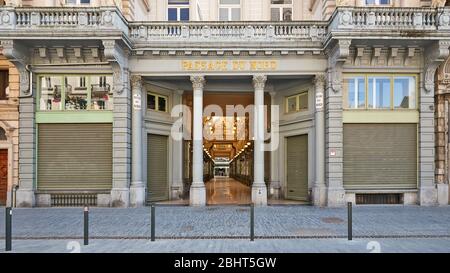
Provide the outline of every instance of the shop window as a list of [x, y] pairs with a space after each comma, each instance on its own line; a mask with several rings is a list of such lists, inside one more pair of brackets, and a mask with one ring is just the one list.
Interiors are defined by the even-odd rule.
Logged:
[[92, 110], [113, 110], [113, 95], [112, 84], [113, 80], [111, 76], [94, 76], [90, 78], [91, 82], [91, 101], [90, 105]]
[[40, 77], [39, 108], [42, 111], [64, 110], [69, 111], [96, 110], [112, 110], [113, 106], [112, 76], [100, 76], [78, 75], [58, 76], [44, 76]]
[[407, 76], [402, 77], [394, 77], [394, 108], [399, 109], [416, 109], [416, 97], [415, 93], [416, 87], [416, 82], [415, 77]]
[[87, 110], [88, 95], [88, 91], [86, 85], [86, 77], [74, 76], [65, 77], [65, 110]]
[[344, 109], [417, 109], [417, 77], [412, 75], [380, 75], [376, 76], [368, 75], [360, 75], [356, 76], [349, 76], [344, 77]]
[[369, 77], [368, 82], [369, 83], [368, 88], [368, 108], [379, 109], [389, 109], [391, 105], [391, 79], [388, 77]]
[[241, 20], [241, 11], [240, 0], [219, 0], [219, 20], [222, 21], [237, 21]]
[[40, 90], [41, 90], [40, 95], [40, 100], [39, 106], [40, 104], [39, 110], [62, 110], [62, 78], [58, 76], [47, 76], [41, 78], [40, 83], [41, 83]]
[[303, 93], [292, 96], [286, 98], [286, 113], [291, 113], [308, 110], [308, 92]]
[[189, 1], [187, 0], [168, 0], [168, 20], [171, 21], [189, 21]]
[[0, 70], [0, 100], [7, 100], [9, 96], [9, 71], [7, 70]]
[[167, 112], [167, 108], [168, 108], [167, 104], [168, 102], [168, 98], [165, 96], [160, 95], [151, 93], [147, 94], [147, 109], [155, 111], [163, 112]]
[[365, 77], [355, 77], [351, 78], [348, 78], [344, 79], [344, 90], [348, 90], [345, 93], [346, 97], [345, 102], [346, 100], [346, 108], [353, 109], [358, 109], [365, 108], [366, 95], [365, 82]]
[[390, 5], [391, 3], [391, 1], [389, 0], [366, 0], [366, 5]]
[[292, 21], [292, 10], [293, 12], [292, 4], [292, 0], [271, 0], [271, 21]]

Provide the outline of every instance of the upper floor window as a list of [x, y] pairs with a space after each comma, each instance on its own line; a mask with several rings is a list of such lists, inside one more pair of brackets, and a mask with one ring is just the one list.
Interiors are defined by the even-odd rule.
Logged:
[[168, 0], [168, 20], [171, 21], [188, 21], [189, 19], [189, 0]]
[[240, 0], [219, 0], [219, 20], [222, 21], [237, 21], [241, 20], [241, 5]]
[[148, 93], [147, 96], [147, 109], [162, 112], [167, 112], [168, 110], [168, 104], [167, 106], [168, 98], [165, 96], [161, 95], [152, 93]]
[[401, 109], [416, 109], [417, 91], [417, 77], [409, 75], [402, 76], [392, 75], [360, 75], [356, 76], [349, 76], [344, 78], [344, 108], [349, 109], [384, 109], [388, 110]]
[[303, 93], [287, 97], [286, 100], [286, 113], [291, 113], [308, 110], [308, 92], [303, 92]]
[[88, 5], [92, 2], [89, 0], [66, 0], [66, 4], [69, 5]]
[[391, 3], [391, 1], [389, 0], [366, 0], [366, 5], [390, 5]]
[[84, 110], [112, 110], [113, 104], [112, 76], [100, 75], [84, 75], [64, 76], [54, 75], [40, 77], [39, 108], [42, 111], [46, 111], [65, 110], [69, 111]]
[[0, 100], [7, 100], [9, 96], [9, 71], [7, 70], [0, 70]]
[[271, 21], [292, 21], [292, 0], [271, 0]]

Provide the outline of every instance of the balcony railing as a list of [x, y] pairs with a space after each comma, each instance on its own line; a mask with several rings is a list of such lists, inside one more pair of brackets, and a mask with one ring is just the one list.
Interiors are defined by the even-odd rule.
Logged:
[[45, 34], [49, 31], [120, 31], [133, 41], [139, 43], [152, 42], [156, 44], [173, 41], [188, 42], [229, 42], [242, 43], [248, 41], [256, 43], [263, 42], [284, 42], [323, 41], [330, 31], [370, 31], [374, 33], [392, 31], [433, 31], [450, 30], [450, 8], [403, 8], [381, 7], [338, 7], [329, 21], [257, 22], [128, 22], [116, 7], [78, 7], [74, 8], [60, 7], [33, 8], [13, 7], [0, 7], [0, 36], [8, 30], [25, 31], [30, 30], [30, 33], [36, 34], [42, 30]]
[[282, 41], [297, 40], [320, 41], [324, 38], [327, 32], [327, 22], [228, 22], [179, 22], [175, 23], [161, 22], [144, 22], [140, 23], [130, 23], [130, 33], [131, 39], [142, 41], [238, 41], [260, 41], [277, 40]]
[[351, 8], [347, 7], [337, 8], [330, 21], [330, 30], [338, 29], [371, 30], [390, 30], [394, 31], [399, 30], [450, 30], [450, 8], [400, 8], [378, 7], [365, 8], [359, 7]]
[[14, 29], [18, 30], [31, 29], [53, 29], [57, 30], [74, 29], [86, 30], [101, 29], [115, 29], [120, 30], [127, 34], [129, 30], [127, 21], [116, 7], [108, 7], [92, 8], [88, 7], [66, 8], [57, 7], [43, 8], [22, 8], [4, 7], [0, 9], [0, 29]]

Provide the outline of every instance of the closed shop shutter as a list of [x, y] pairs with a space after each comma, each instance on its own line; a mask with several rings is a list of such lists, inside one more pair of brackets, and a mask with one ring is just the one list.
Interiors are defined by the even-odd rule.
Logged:
[[309, 201], [308, 186], [308, 135], [300, 135], [300, 136], [287, 137], [287, 199], [290, 199], [304, 201]]
[[417, 188], [417, 124], [344, 124], [344, 185], [346, 189], [371, 189], [394, 188]]
[[78, 191], [87, 190], [110, 190], [112, 187], [112, 124], [38, 124], [38, 183], [37, 185], [39, 190], [74, 190]]
[[147, 182], [148, 196], [147, 200], [150, 202], [168, 200], [168, 137], [159, 135], [149, 134], [147, 142], [148, 156], [147, 165]]

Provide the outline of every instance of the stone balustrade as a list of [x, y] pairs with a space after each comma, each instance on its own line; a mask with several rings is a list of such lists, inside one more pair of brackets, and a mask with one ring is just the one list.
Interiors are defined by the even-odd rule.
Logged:
[[342, 7], [337, 9], [330, 20], [330, 30], [343, 29], [365, 30], [366, 29], [383, 31], [388, 30], [450, 30], [450, 8], [401, 8], [379, 7], [364, 8], [358, 7]]
[[169, 41], [194, 42], [237, 42], [241, 43], [246, 41], [261, 42], [294, 42], [323, 41], [331, 31], [367, 30], [379, 32], [404, 30], [419, 31], [433, 31], [450, 30], [450, 8], [403, 8], [381, 7], [338, 7], [329, 21], [259, 22], [169, 22], [128, 22], [116, 7], [47, 7], [43, 8], [7, 7], [0, 7], [0, 30], [26, 30], [31, 29], [35, 32], [41, 30], [79, 31], [88, 30], [111, 30], [122, 31], [130, 40], [141, 43], [150, 42], [163, 43]]
[[229, 22], [225, 23], [221, 22], [180, 22], [176, 23], [164, 22], [146, 22], [144, 23], [130, 23], [130, 33], [131, 39], [147, 41], [169, 41], [173, 40], [196, 41], [243, 41], [248, 40], [252, 41], [263, 40], [278, 40], [282, 41], [297, 40], [320, 41], [324, 38], [327, 32], [327, 22]]
[[32, 29], [38, 30], [41, 29], [77, 29], [82, 30], [91, 29], [112, 29], [121, 30], [127, 34], [129, 30], [127, 21], [116, 7], [106, 7], [96, 8], [86, 7], [74, 8], [50, 7], [40, 8], [36, 7], [30, 8], [22, 8], [4, 7], [0, 9], [0, 29], [13, 29], [17, 30]]

